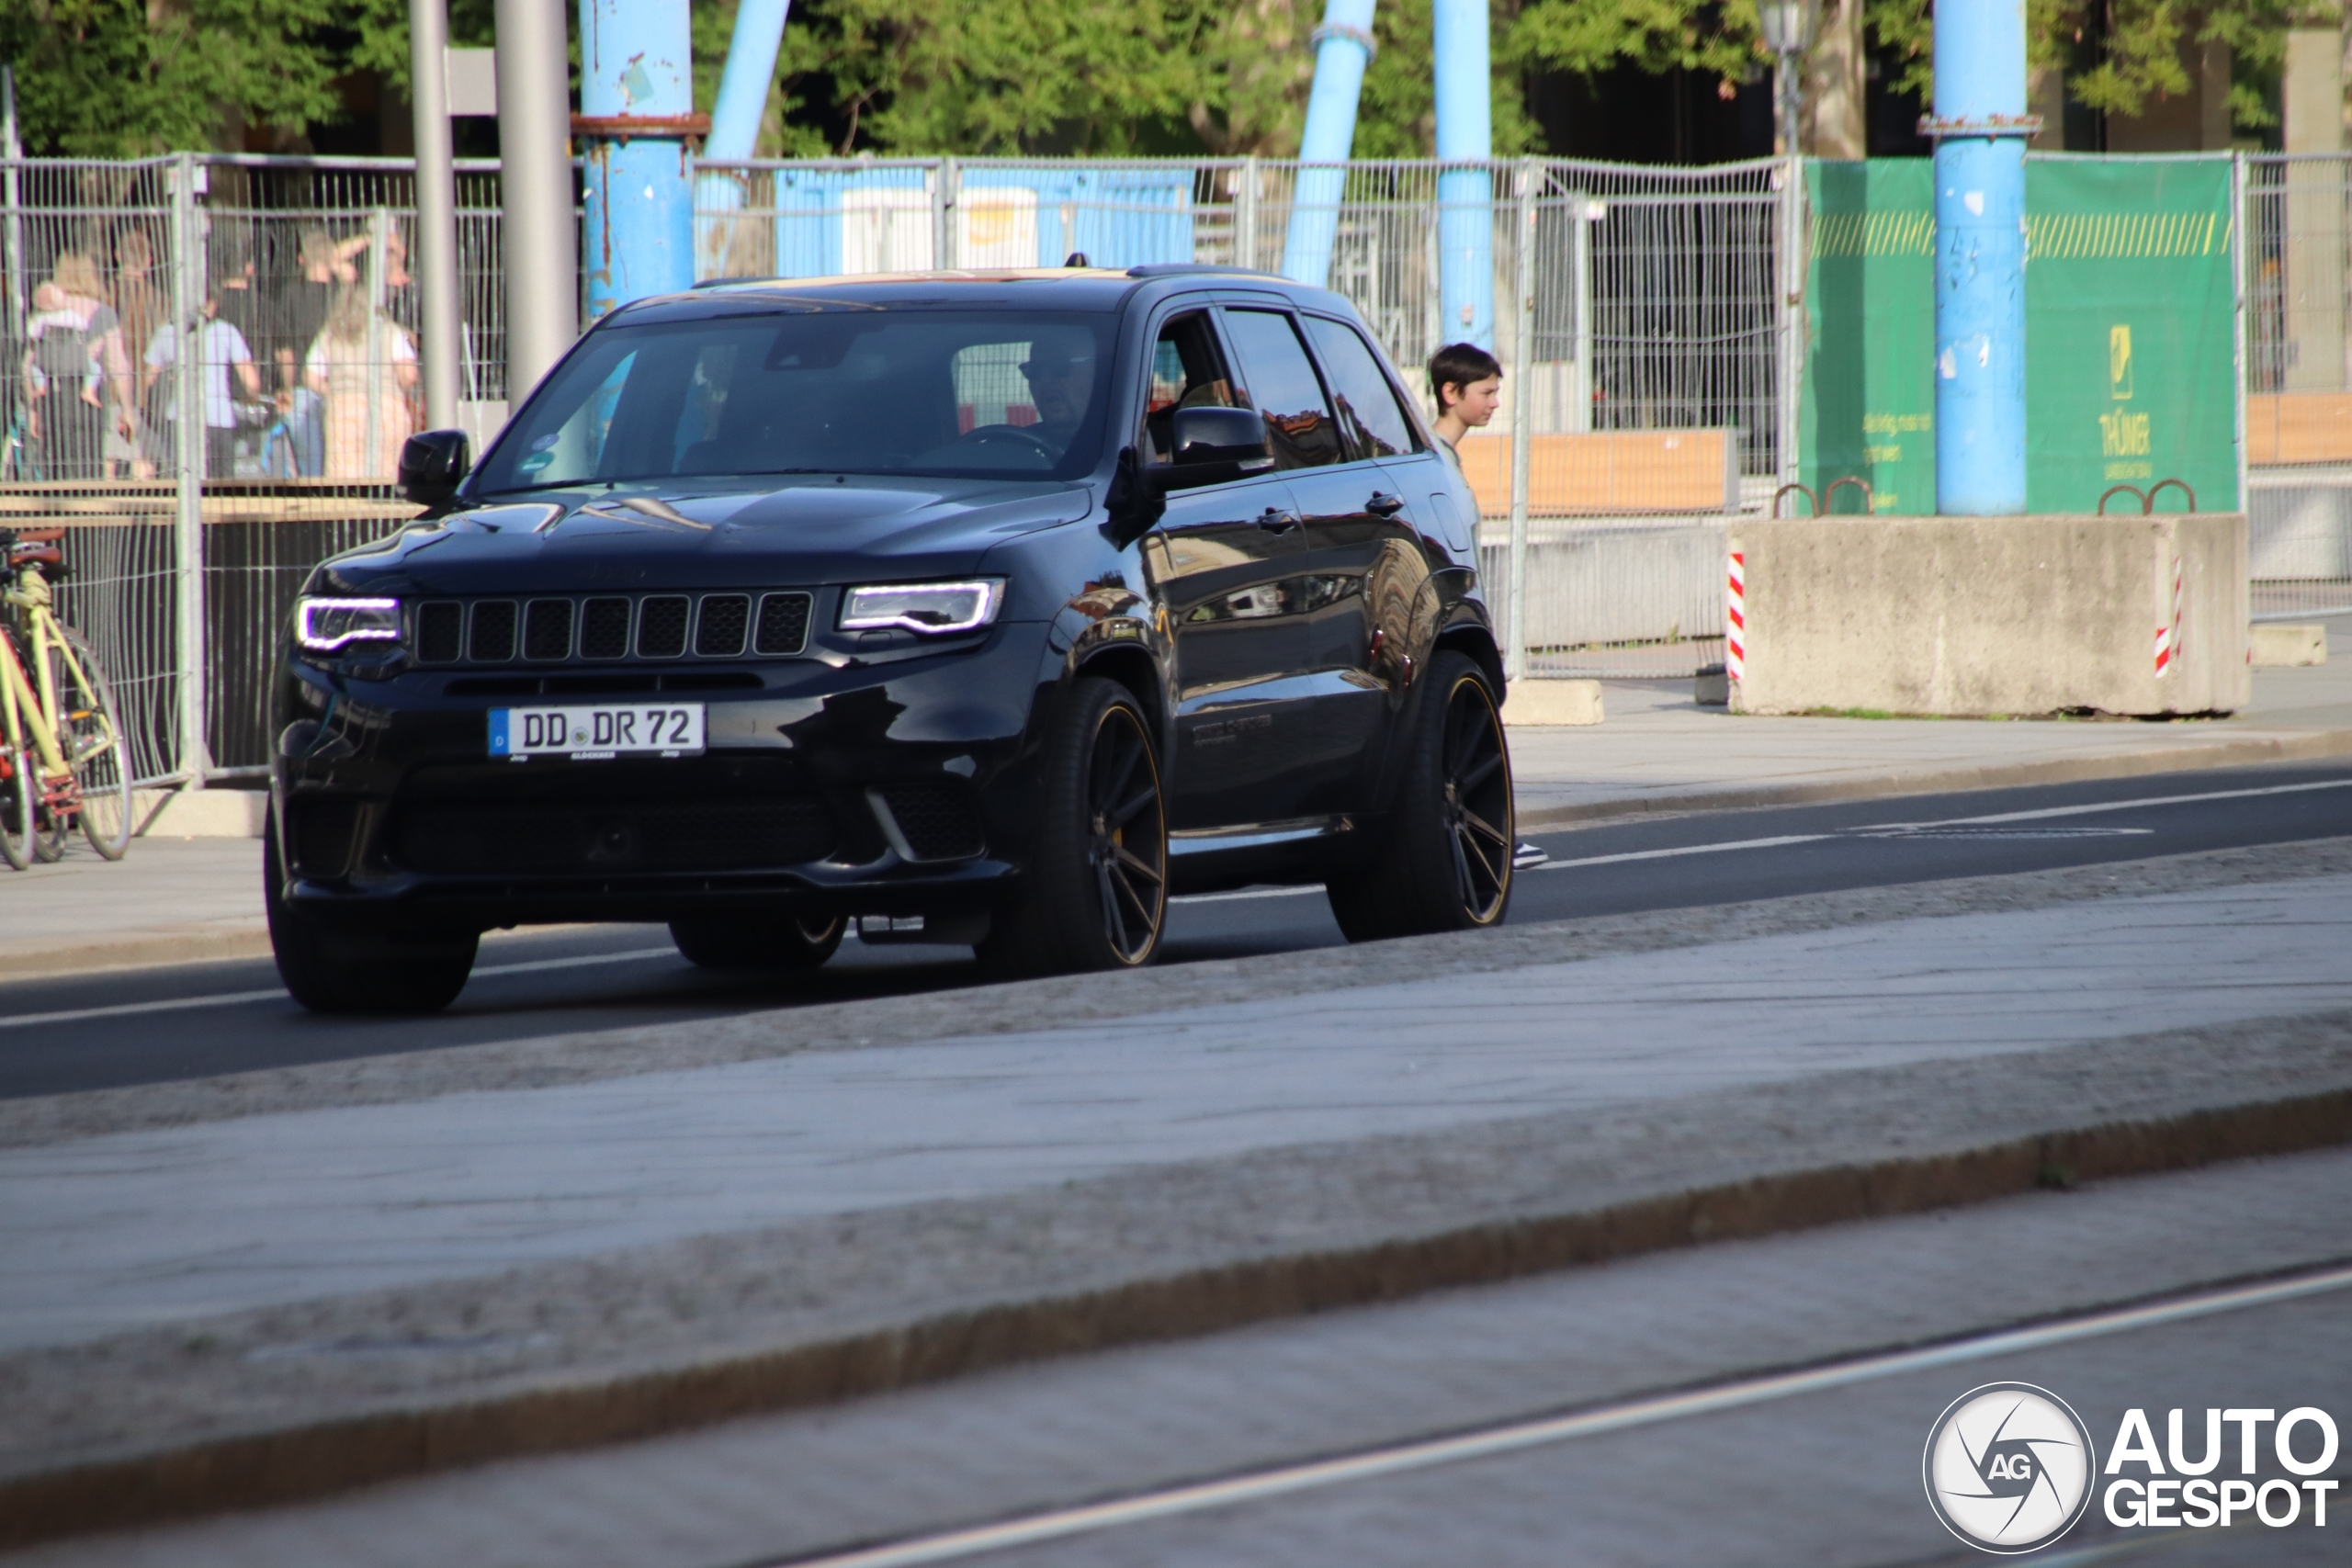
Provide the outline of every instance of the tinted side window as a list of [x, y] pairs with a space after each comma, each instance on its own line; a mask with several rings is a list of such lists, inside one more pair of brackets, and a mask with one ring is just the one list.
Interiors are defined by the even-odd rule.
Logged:
[[1230, 379], [1205, 312], [1193, 312], [1170, 318], [1159, 331], [1150, 366], [1144, 433], [1147, 461], [1167, 462], [1170, 455], [1172, 415], [1176, 407], [1235, 406]]
[[1415, 449], [1411, 426], [1374, 355], [1358, 333], [1343, 322], [1307, 317], [1306, 325], [1329, 381], [1343, 440], [1351, 460], [1407, 454]]
[[1227, 309], [1224, 315], [1250, 404], [1263, 416], [1278, 469], [1329, 465], [1341, 459], [1338, 429], [1326, 401], [1321, 385], [1289, 316], [1274, 311]]

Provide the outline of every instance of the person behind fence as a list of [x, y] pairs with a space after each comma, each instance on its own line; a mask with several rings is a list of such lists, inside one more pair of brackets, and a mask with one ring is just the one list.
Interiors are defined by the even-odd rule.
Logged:
[[[118, 231], [114, 242], [114, 301], [127, 349], [142, 352], [170, 313], [156, 278], [153, 243], [145, 229], [133, 222]], [[127, 389], [132, 398], [131, 470], [135, 478], [153, 478], [159, 465], [169, 463], [169, 453], [162, 449], [163, 414], [151, 397], [140, 398], [136, 386]]]
[[1486, 427], [1498, 410], [1503, 368], [1492, 355], [1472, 344], [1459, 343], [1442, 346], [1429, 361], [1429, 379], [1441, 410], [1433, 431], [1458, 462], [1458, 444], [1470, 431]]
[[348, 250], [323, 229], [303, 231], [298, 246], [298, 271], [280, 286], [277, 310], [284, 331], [274, 346], [277, 375], [276, 395], [286, 418], [297, 474], [316, 478], [325, 472], [325, 420], [323, 397], [308, 383], [306, 368], [311, 349], [322, 333], [342, 286], [356, 283], [358, 276]]
[[390, 478], [401, 446], [416, 428], [412, 399], [419, 378], [415, 347], [406, 330], [371, 307], [364, 286], [345, 285], [305, 361], [306, 382], [323, 399], [325, 422], [325, 475], [332, 479], [370, 479]]
[[42, 477], [52, 479], [95, 479], [106, 477], [106, 435], [111, 404], [116, 430], [127, 435], [130, 426], [130, 370], [117, 314], [104, 298], [106, 291], [91, 257], [76, 253], [60, 254], [50, 279], [36, 288], [27, 331], [28, 344], [22, 367], [28, 435], [40, 443]]
[[[219, 287], [208, 296], [199, 321], [187, 335], [193, 340], [199, 367], [204, 430], [203, 474], [213, 479], [232, 477], [238, 418], [232, 375], [249, 400], [262, 397], [261, 379], [246, 340], [235, 326], [218, 318]], [[173, 322], [159, 328], [144, 351], [145, 389], [151, 391], [178, 361], [182, 335]], [[180, 399], [168, 390], [160, 400], [175, 438], [167, 449], [176, 451], [177, 423], [181, 414]]]

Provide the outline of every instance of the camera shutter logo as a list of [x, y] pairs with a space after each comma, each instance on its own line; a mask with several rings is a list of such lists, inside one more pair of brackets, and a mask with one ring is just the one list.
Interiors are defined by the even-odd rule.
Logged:
[[2064, 1402], [2046, 1390], [2030, 1384], [2006, 1382], [1981, 1385], [1951, 1403], [1931, 1427], [1923, 1459], [1923, 1478], [1930, 1505], [1940, 1522], [1962, 1541], [1990, 1553], [2017, 1554], [2037, 1551], [2064, 1536], [2087, 1510], [2097, 1472], [2095, 1450], [2086, 1427]]

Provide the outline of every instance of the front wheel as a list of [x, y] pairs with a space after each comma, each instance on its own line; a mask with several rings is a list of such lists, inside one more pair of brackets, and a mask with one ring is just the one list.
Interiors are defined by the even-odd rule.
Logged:
[[1073, 973], [1137, 967], [1150, 961], [1159, 949], [1166, 913], [1167, 831], [1161, 783], [1150, 724], [1134, 695], [1117, 682], [1085, 676], [1073, 684], [1045, 753], [1043, 801], [1028, 864], [1015, 902], [1000, 913], [978, 953], [989, 966], [1008, 975]]
[[61, 626], [66, 648], [50, 648], [50, 668], [59, 709], [58, 741], [74, 774], [78, 818], [85, 836], [95, 851], [106, 860], [119, 860], [127, 849], [133, 825], [128, 749], [108, 681], [92, 649], [78, 632]]
[[841, 916], [824, 919], [788, 919], [773, 924], [716, 919], [671, 921], [669, 929], [679, 952], [696, 966], [724, 971], [785, 973], [814, 971], [831, 958], [843, 939], [846, 922]]
[[1329, 901], [1343, 933], [1352, 942], [1487, 927], [1500, 923], [1507, 910], [1512, 884], [1515, 819], [1510, 767], [1497, 701], [1482, 667], [1462, 653], [1442, 649], [1431, 661], [1417, 707], [1409, 711], [1405, 770], [1385, 829], [1363, 863], [1327, 883]]
[[265, 904], [277, 966], [288, 991], [307, 1010], [327, 1013], [424, 1014], [440, 1011], [452, 1002], [466, 985], [478, 951], [479, 932], [401, 934], [351, 929], [334, 925], [285, 901], [277, 818], [273, 810], [265, 830]]

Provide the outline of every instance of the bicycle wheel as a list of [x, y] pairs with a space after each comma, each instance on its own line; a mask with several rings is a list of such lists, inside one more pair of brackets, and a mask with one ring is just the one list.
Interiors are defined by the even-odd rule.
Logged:
[[0, 739], [0, 855], [14, 870], [27, 870], [33, 862], [36, 790], [30, 786], [33, 776], [30, 760], [20, 749], [10, 748]]
[[117, 860], [126, 852], [133, 823], [128, 752], [109, 682], [91, 647], [78, 632], [60, 626], [67, 649], [50, 648], [49, 660], [59, 711], [59, 747], [73, 767], [78, 797], [78, 814], [85, 838], [104, 859]]

